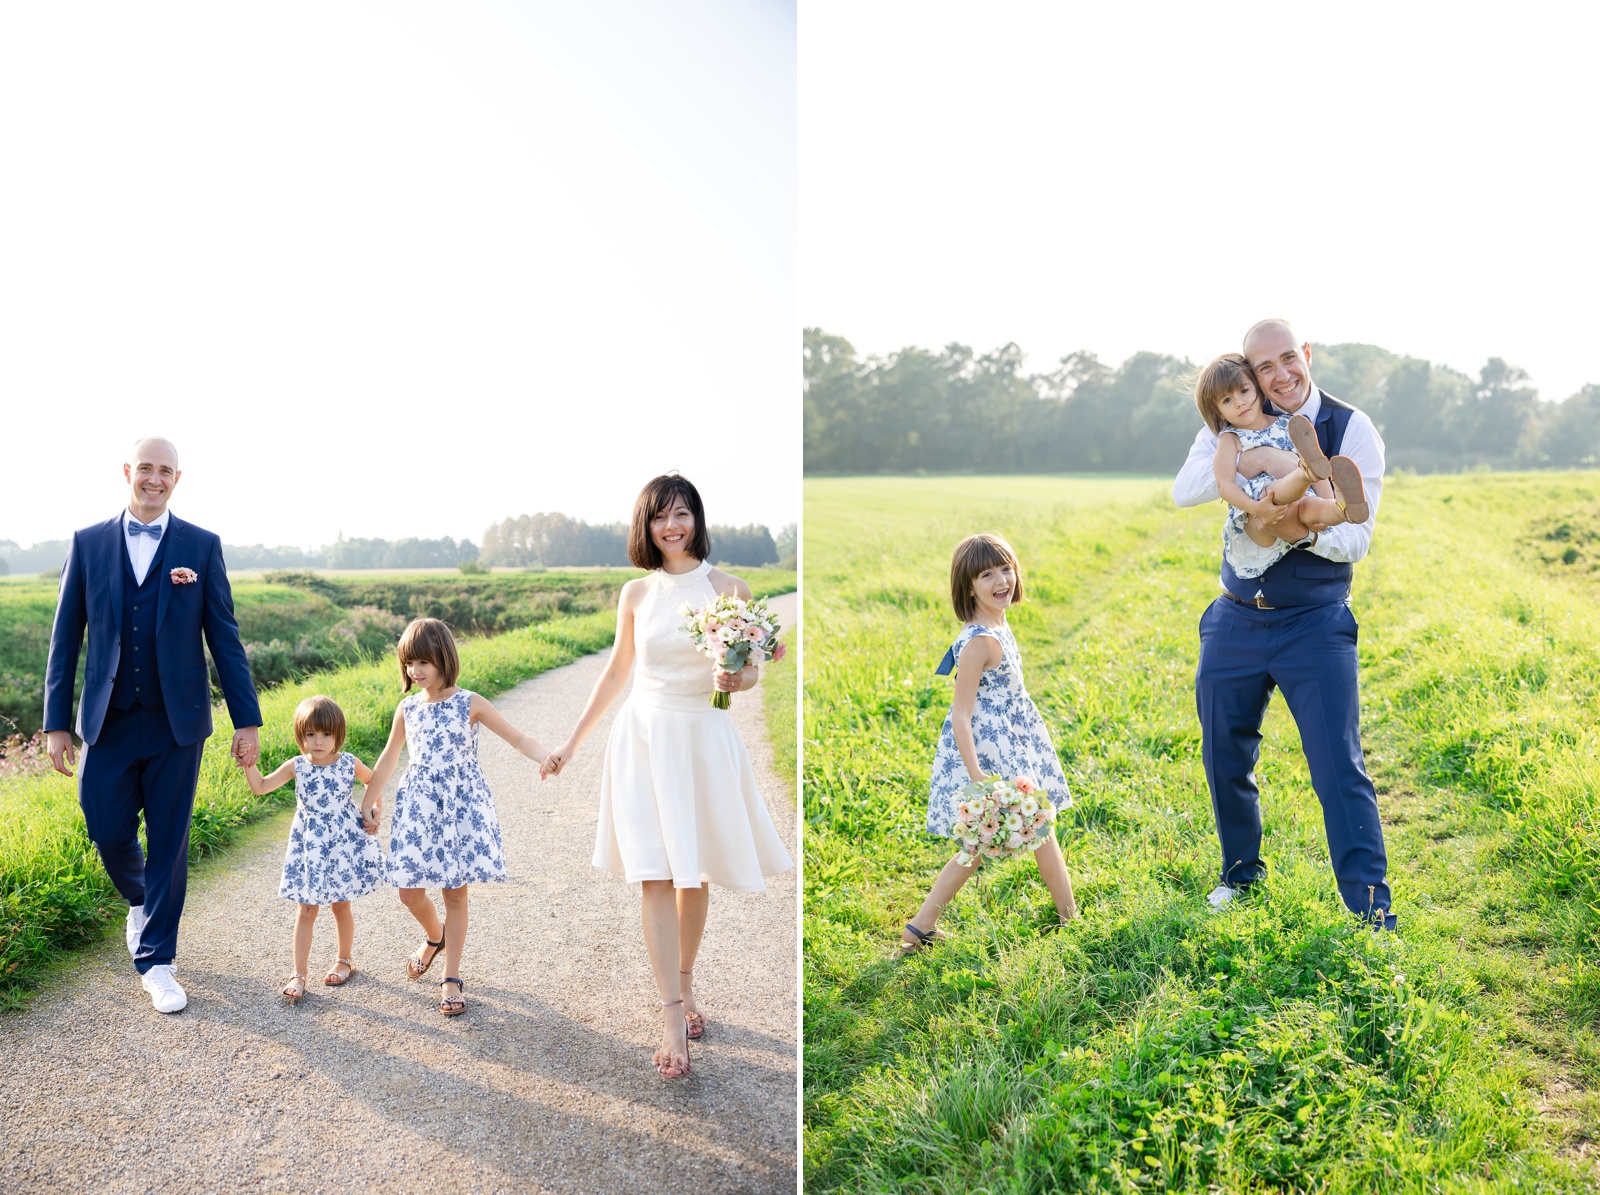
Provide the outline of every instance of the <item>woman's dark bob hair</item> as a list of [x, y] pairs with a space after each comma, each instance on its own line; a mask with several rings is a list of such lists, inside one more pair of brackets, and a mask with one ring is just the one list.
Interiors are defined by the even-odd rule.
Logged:
[[409, 692], [414, 684], [406, 669], [410, 662], [423, 662], [431, 664], [440, 672], [440, 684], [446, 688], [455, 685], [460, 672], [459, 653], [449, 627], [442, 621], [434, 618], [422, 617], [413, 620], [404, 630], [397, 646], [400, 671], [405, 693]]
[[641, 490], [633, 509], [627, 547], [630, 561], [637, 568], [654, 570], [663, 567], [663, 557], [651, 534], [651, 521], [681, 500], [693, 516], [694, 528], [687, 550], [696, 560], [703, 561], [709, 557], [711, 550], [709, 530], [706, 524], [702, 501], [695, 487], [678, 473], [672, 472], [655, 477]]

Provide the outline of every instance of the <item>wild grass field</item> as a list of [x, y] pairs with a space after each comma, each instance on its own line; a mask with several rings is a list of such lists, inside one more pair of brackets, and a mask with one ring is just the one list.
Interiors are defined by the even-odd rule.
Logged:
[[[1381, 798], [1399, 934], [1374, 935], [1339, 904], [1296, 727], [1276, 697], [1265, 724], [1260, 769], [1269, 877], [1263, 895], [1214, 915], [1204, 901], [1219, 868], [1192, 694], [1199, 616], [1218, 591], [1221, 506], [1175, 510], [1162, 481], [1039, 478], [815, 479], [806, 485], [805, 864], [804, 1111], [808, 1191], [1588, 1191], [1600, 1188], [1600, 916], [1600, 478], [1592, 474], [1400, 476], [1385, 485], [1372, 554], [1356, 568], [1365, 752]], [[1049, 724], [1076, 798], [1059, 827], [1083, 917], [1062, 930], [1031, 859], [983, 867], [940, 922], [953, 940], [899, 961], [887, 955], [951, 848], [923, 833], [929, 764], [953, 685], [932, 671], [958, 628], [947, 604], [949, 554], [957, 539], [976, 530], [999, 530], [1018, 548], [1029, 601], [1012, 613], [1030, 691]]]
[[[31, 990], [61, 952], [97, 938], [126, 912], [86, 835], [73, 780], [49, 773], [0, 777], [0, 1009], [24, 1007]], [[262, 693], [262, 769], [266, 772], [297, 751], [291, 735], [292, 711], [305, 696], [322, 692], [335, 698], [347, 714], [348, 748], [370, 764], [382, 749], [401, 690], [398, 668], [391, 652], [382, 658], [319, 673]], [[615, 612], [607, 609], [591, 613], [558, 615], [514, 631], [461, 642], [462, 685], [491, 696], [544, 671], [610, 645], [615, 635]], [[215, 731], [204, 753], [191, 834], [191, 861], [226, 849], [244, 825], [294, 802], [293, 785], [261, 798], [253, 795], [228, 756], [232, 730], [224, 707], [217, 707]], [[793, 591], [797, 574], [775, 570], [740, 570], [758, 597]], [[547, 739], [567, 728], [531, 726], [527, 729]]]
[[[561, 615], [592, 613], [613, 607], [621, 585], [639, 573], [627, 568], [463, 576], [459, 573], [329, 575], [305, 570], [258, 573], [232, 581], [235, 612], [257, 686], [272, 685], [366, 658], [394, 644], [407, 621], [421, 614], [442, 618], [461, 634], [495, 634]], [[27, 737], [40, 728], [45, 670], [58, 583], [55, 578], [12, 578], [0, 587], [0, 740], [15, 732]], [[777, 570], [743, 570], [759, 575]]]

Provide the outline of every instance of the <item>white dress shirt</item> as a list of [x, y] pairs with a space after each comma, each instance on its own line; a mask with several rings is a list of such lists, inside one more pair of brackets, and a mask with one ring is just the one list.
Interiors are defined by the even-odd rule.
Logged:
[[[160, 546], [160, 540], [151, 538], [147, 533], [128, 535], [128, 523], [134, 519], [130, 511], [125, 509], [122, 518], [123, 537], [129, 561], [137, 583], [143, 584], [153, 559]], [[171, 510], [165, 510], [152, 524], [161, 527], [163, 540], [167, 533]]]
[[[1370, 549], [1385, 468], [1385, 445], [1370, 418], [1361, 410], [1352, 410], [1338, 453], [1351, 458], [1360, 472], [1370, 512], [1367, 520], [1360, 524], [1342, 523], [1321, 532], [1307, 551], [1332, 561], [1353, 563], [1362, 559]], [[1219, 500], [1213, 465], [1218, 439], [1217, 434], [1202, 426], [1173, 485], [1171, 493], [1177, 506], [1186, 507]], [[1296, 411], [1314, 422], [1321, 407], [1322, 392], [1313, 385], [1307, 401]]]

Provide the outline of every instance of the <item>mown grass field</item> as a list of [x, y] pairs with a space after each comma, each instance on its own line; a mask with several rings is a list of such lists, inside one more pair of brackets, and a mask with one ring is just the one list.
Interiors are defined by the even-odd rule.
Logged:
[[[126, 912], [85, 833], [74, 781], [51, 772], [44, 775], [15, 775], [0, 779], [0, 1008], [22, 1008], [37, 981], [60, 952], [96, 939]], [[325, 672], [262, 693], [262, 769], [266, 772], [297, 751], [291, 735], [292, 709], [307, 695], [324, 692], [337, 700], [347, 714], [347, 748], [371, 765], [386, 740], [392, 715], [401, 696], [398, 666], [391, 656]], [[529, 677], [610, 645], [616, 628], [613, 609], [584, 614], [558, 615], [519, 630], [461, 642], [462, 686], [492, 696]], [[262, 798], [253, 795], [228, 755], [232, 729], [223, 706], [216, 710], [216, 729], [204, 753], [191, 835], [191, 860], [224, 850], [246, 824], [294, 802], [292, 784]], [[758, 597], [794, 590], [797, 575], [773, 570], [741, 570]], [[548, 742], [568, 728], [537, 725], [526, 728]]]
[[[1380, 792], [1400, 934], [1373, 935], [1342, 910], [1328, 865], [1320, 813], [1291, 718], [1274, 698], [1259, 765], [1270, 877], [1264, 896], [1212, 915], [1203, 901], [1219, 868], [1192, 693], [1199, 616], [1217, 592], [1221, 506], [1176, 511], [1162, 481], [1041, 478], [817, 479], [805, 489], [805, 620], [813, 632], [805, 675], [805, 1172], [808, 1191], [1589, 1191], [1600, 1188], [1600, 597], [1593, 556], [1600, 535], [1600, 476], [1546, 475], [1393, 476], [1384, 490], [1374, 549], [1356, 574], [1366, 756]], [[945, 914], [952, 941], [899, 962], [886, 956], [951, 849], [922, 832], [930, 758], [952, 687], [932, 670], [957, 629], [947, 599], [950, 548], [975, 530], [999, 530], [1018, 548], [1030, 601], [1012, 613], [1030, 690], [1050, 725], [1076, 798], [1059, 830], [1084, 917], [1057, 933], [1050, 899], [1029, 859], [984, 868]]]

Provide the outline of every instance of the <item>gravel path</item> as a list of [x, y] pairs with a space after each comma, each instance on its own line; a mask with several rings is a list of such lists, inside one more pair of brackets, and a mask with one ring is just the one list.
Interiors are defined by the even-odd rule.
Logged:
[[[8, 1114], [0, 1142], [0, 1190], [545, 1191], [794, 1191], [796, 1186], [796, 872], [775, 878], [764, 895], [715, 892], [696, 982], [708, 1035], [693, 1047], [693, 1076], [669, 1083], [648, 1065], [659, 1034], [657, 1000], [639, 927], [638, 888], [591, 867], [601, 757], [609, 716], [561, 779], [539, 783], [536, 770], [491, 733], [481, 735], [482, 759], [502, 821], [510, 883], [474, 886], [464, 960], [468, 1013], [448, 1020], [436, 1011], [441, 963], [419, 984], [405, 978], [401, 960], [422, 938], [388, 888], [356, 902], [356, 976], [341, 989], [325, 988], [319, 978], [336, 953], [330, 915], [319, 918], [308, 997], [292, 1008], [276, 994], [290, 967], [292, 905], [276, 896], [289, 813], [254, 827], [224, 861], [192, 873], [177, 968], [191, 1004], [174, 1017], [153, 1012], [120, 938], [73, 959], [27, 1013], [0, 1017], [0, 1093]], [[606, 657], [602, 652], [524, 683], [495, 702], [511, 721], [553, 746], [576, 720]], [[779, 832], [797, 859], [793, 789], [774, 772], [757, 693], [736, 696], [733, 709]], [[796, 614], [793, 594], [774, 600], [786, 627]]]

